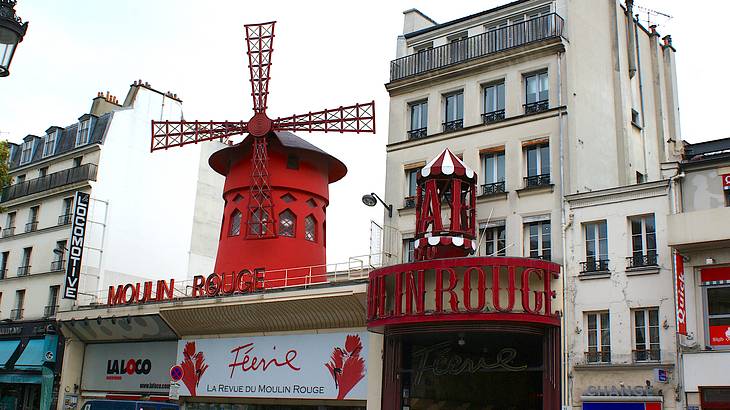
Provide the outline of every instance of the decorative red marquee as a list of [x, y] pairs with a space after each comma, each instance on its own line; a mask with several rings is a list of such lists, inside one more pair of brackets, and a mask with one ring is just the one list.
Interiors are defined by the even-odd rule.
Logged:
[[381, 328], [388, 325], [442, 321], [467, 320], [498, 320], [542, 323], [559, 326], [559, 317], [552, 304], [556, 294], [552, 287], [552, 280], [559, 278], [560, 265], [550, 262], [532, 259], [493, 257], [474, 257], [468, 258], [442, 259], [390, 266], [370, 272], [368, 292], [368, 327]]

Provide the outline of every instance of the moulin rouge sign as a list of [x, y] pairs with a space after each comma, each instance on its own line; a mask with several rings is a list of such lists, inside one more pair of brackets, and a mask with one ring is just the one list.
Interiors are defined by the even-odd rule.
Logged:
[[[551, 282], [559, 277], [559, 265], [547, 261], [513, 258], [473, 257], [425, 261], [392, 266], [376, 270], [370, 273], [368, 292], [368, 321], [371, 328], [385, 325], [438, 320], [469, 320], [477, 318], [488, 320], [490, 315], [499, 315], [499, 321], [509, 319], [556, 324], [559, 319], [553, 309], [552, 302], [556, 295]], [[499, 314], [520, 314], [510, 316]]]
[[[243, 294], [263, 290], [265, 285], [265, 268], [256, 268], [251, 270], [245, 269], [238, 272], [219, 274], [214, 273], [207, 276], [198, 275], [193, 278], [192, 291], [192, 297], [196, 298], [205, 297], [212, 297], [236, 294]], [[155, 282], [149, 281], [142, 283], [131, 283], [109, 287], [107, 304], [111, 306], [116, 305], [126, 305], [156, 301], [173, 300], [175, 280], [171, 278], [169, 281], [159, 280]]]

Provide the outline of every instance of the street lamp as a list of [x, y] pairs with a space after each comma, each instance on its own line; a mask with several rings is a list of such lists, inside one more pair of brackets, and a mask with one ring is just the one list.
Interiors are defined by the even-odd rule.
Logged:
[[367, 194], [362, 196], [362, 201], [366, 206], [372, 207], [376, 205], [378, 201], [388, 210], [389, 216], [392, 218], [393, 205], [387, 205], [376, 193]]
[[28, 22], [23, 23], [21, 19], [15, 13], [14, 7], [16, 4], [16, 0], [0, 0], [0, 77], [5, 77], [9, 75], [9, 67], [17, 45], [22, 41], [28, 26]]

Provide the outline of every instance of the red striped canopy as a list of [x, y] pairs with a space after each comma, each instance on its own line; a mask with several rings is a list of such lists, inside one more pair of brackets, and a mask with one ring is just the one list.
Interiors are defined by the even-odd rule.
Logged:
[[475, 172], [467, 166], [464, 162], [455, 155], [446, 147], [441, 153], [422, 168], [420, 172], [420, 177], [426, 177], [434, 175], [448, 175], [463, 176], [470, 180], [475, 179]]

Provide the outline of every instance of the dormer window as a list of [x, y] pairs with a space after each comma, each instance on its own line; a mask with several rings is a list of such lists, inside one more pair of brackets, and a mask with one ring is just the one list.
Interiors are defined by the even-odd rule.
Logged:
[[91, 120], [87, 119], [80, 122], [78, 128], [75, 146], [77, 147], [83, 145], [88, 144], [90, 139], [90, 128]]
[[21, 165], [25, 164], [31, 161], [32, 157], [33, 140], [25, 142], [22, 145], [20, 164]]
[[44, 137], [43, 142], [43, 152], [42, 157], [45, 158], [54, 154], [58, 131], [55, 130], [50, 132]]

